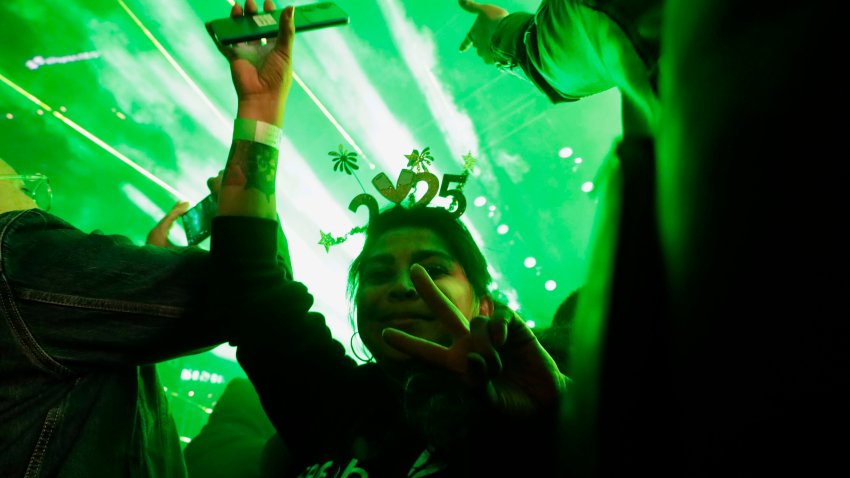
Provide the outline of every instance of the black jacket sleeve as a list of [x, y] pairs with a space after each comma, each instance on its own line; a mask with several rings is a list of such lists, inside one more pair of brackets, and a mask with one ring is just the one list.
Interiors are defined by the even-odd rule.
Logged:
[[296, 465], [315, 456], [330, 430], [339, 428], [340, 422], [355, 414], [350, 392], [357, 375], [357, 363], [347, 356], [343, 345], [334, 340], [321, 314], [308, 312], [313, 303], [313, 298], [304, 285], [287, 279], [285, 270], [276, 261], [277, 240], [275, 222], [261, 219], [226, 217], [213, 222], [214, 231], [224, 223], [239, 222], [239, 227], [229, 227], [227, 233], [216, 235], [210, 250], [227, 283], [235, 286], [220, 286], [219, 295], [221, 305], [231, 317], [231, 334], [237, 347], [237, 359], [256, 388], [265, 411], [292, 453]]

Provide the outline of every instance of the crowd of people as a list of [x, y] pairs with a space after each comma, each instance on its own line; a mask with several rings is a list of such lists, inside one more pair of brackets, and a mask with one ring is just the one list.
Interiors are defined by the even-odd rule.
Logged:
[[[803, 5], [759, 7], [721, 0], [544, 0], [535, 13], [509, 12], [499, 6], [460, 0], [473, 25], [460, 44], [496, 67], [523, 75], [554, 103], [569, 102], [614, 88], [621, 92], [623, 135], [612, 147], [583, 285], [566, 299], [550, 329], [535, 334], [521, 317], [491, 294], [487, 260], [461, 220], [444, 208], [395, 204], [369, 219], [364, 246], [350, 266], [348, 286], [358, 334], [371, 357], [365, 364], [354, 360], [332, 335], [309, 290], [289, 264], [275, 194], [279, 150], [291, 81], [295, 7], [282, 10], [278, 37], [266, 48], [217, 46], [230, 68], [238, 102], [231, 148], [220, 175], [207, 183], [218, 202], [209, 251], [168, 243], [167, 228], [187, 207], [178, 203], [140, 247], [122, 236], [84, 232], [47, 211], [29, 177], [0, 161], [0, 475], [11, 477], [230, 476], [367, 477], [574, 476], [762, 476], [798, 472], [811, 477], [837, 464], [843, 429], [841, 391], [847, 374], [842, 362], [846, 249], [842, 243], [840, 173], [821, 175], [818, 194], [792, 191], [797, 171], [774, 161], [781, 156], [837, 151], [838, 126], [790, 95], [810, 80], [813, 43], [829, 40], [836, 30], [816, 26], [824, 13]], [[184, 451], [155, 370], [158, 362], [207, 350], [230, 342], [248, 379], [230, 382], [206, 426]], [[256, 1], [233, 4], [232, 17], [259, 14]], [[782, 115], [792, 100], [801, 108], [794, 116]]]

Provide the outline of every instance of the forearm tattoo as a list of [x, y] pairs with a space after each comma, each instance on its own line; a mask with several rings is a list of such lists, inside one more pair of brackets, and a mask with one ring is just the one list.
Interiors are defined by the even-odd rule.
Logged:
[[270, 200], [275, 191], [275, 184], [276, 172], [279, 150], [265, 144], [246, 140], [235, 140], [231, 146], [223, 179], [223, 185], [232, 186], [241, 186], [247, 189], [254, 189], [264, 194]]

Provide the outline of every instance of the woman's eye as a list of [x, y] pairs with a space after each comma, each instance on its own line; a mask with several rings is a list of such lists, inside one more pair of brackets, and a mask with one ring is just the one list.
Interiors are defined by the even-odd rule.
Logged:
[[447, 275], [448, 273], [448, 268], [444, 266], [435, 264], [428, 264], [422, 266], [428, 273], [432, 278], [440, 276]]
[[386, 281], [390, 279], [392, 275], [392, 271], [387, 269], [372, 269], [370, 270], [365, 270], [361, 272], [360, 281], [363, 283], [381, 283]]

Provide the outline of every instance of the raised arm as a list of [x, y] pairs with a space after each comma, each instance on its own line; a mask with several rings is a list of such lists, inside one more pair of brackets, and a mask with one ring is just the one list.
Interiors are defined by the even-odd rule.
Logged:
[[[218, 206], [218, 216], [245, 216], [276, 220], [275, 186], [278, 152], [286, 101], [291, 85], [292, 69], [291, 64], [292, 46], [294, 35], [294, 7], [290, 6], [281, 12], [279, 36], [267, 45], [253, 44], [240, 44], [233, 47], [217, 45], [229, 63], [238, 100], [237, 118], [234, 123], [234, 137], [226, 165]], [[254, 15], [259, 12], [255, 0], [247, 0], [244, 10], [237, 2], [232, 9], [231, 16]], [[264, 10], [271, 13], [275, 8], [271, 0], [265, 0]]]

